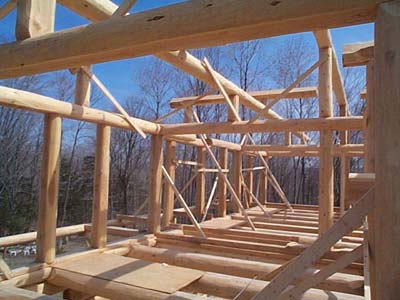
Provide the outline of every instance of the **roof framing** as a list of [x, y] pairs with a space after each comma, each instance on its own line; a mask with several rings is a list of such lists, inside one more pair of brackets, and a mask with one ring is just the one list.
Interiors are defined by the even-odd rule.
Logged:
[[117, 18], [45, 35], [40, 37], [26, 40], [21, 43], [9, 43], [0, 47], [0, 57], [8, 57], [0, 61], [0, 78], [5, 78], [38, 73], [126, 58], [141, 56], [174, 49], [184, 49], [214, 46], [228, 43], [292, 33], [359, 24], [374, 21], [377, 5], [385, 0], [365, 0], [343, 1], [329, 0], [323, 1], [311, 0], [299, 1], [295, 0], [281, 1], [247, 0], [249, 1], [227, 0], [214, 1], [202, 0], [200, 1], [190, 1]]

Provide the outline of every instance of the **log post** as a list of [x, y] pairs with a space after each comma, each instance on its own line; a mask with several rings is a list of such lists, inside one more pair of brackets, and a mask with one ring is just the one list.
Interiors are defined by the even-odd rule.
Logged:
[[91, 66], [85, 66], [81, 68], [80, 67], [76, 74], [76, 81], [75, 100], [75, 104], [83, 106], [89, 107], [90, 103], [91, 91], [91, 79], [83, 68], [86, 68], [90, 73], [91, 71]]
[[[174, 192], [170, 184], [165, 184], [163, 192], [164, 196], [163, 207], [162, 226], [164, 227], [167, 226], [173, 222], [174, 214], [173, 216], [174, 202]], [[175, 176], [176, 166], [174, 161], [175, 157], [176, 146], [176, 142], [172, 141], [166, 141], [165, 162], [165, 168], [168, 173], [173, 181], [175, 182]]]
[[[231, 101], [236, 112], [239, 112], [239, 96], [237, 95], [235, 95], [230, 97]], [[232, 110], [228, 108], [227, 121], [229, 122], [233, 122], [237, 121], [235, 116]]]
[[[242, 162], [242, 153], [239, 151], [233, 151], [232, 166], [232, 183], [234, 190], [237, 195], [239, 199], [241, 199], [241, 195], [242, 187], [241, 182]], [[239, 207], [232, 201], [231, 202], [233, 211], [237, 213], [240, 213]]]
[[[252, 170], [248, 170], [246, 176], [246, 183], [245, 183], [248, 188], [247, 196], [246, 199], [247, 203], [247, 207], [250, 207], [252, 202], [254, 202], [252, 200], [251, 193], [253, 193], [253, 179], [254, 175]], [[246, 168], [251, 169], [254, 167], [254, 157], [252, 156], [247, 156], [246, 164]]]
[[56, 6], [56, 0], [17, 0], [17, 14], [16, 29], [15, 31], [17, 40], [19, 41], [49, 33], [54, 31], [55, 10]]
[[60, 153], [61, 145], [62, 121], [61, 117], [53, 114], [46, 114], [44, 118], [44, 130], [43, 153], [41, 172], [41, 176], [38, 211], [37, 236], [37, 250], [36, 261], [46, 263], [51, 263], [54, 261], [56, 252], [56, 237], [57, 215], [58, 198]]
[[[268, 200], [268, 177], [267, 170], [265, 169], [263, 170], [261, 170], [259, 174], [260, 178], [259, 195], [259, 200], [261, 204], [267, 204]], [[268, 158], [267, 157], [263, 158], [268, 162]]]
[[[205, 203], [205, 177], [206, 173], [204, 172], [199, 172], [196, 178], [196, 184], [195, 207], [195, 215], [198, 220], [200, 220], [204, 211]], [[197, 168], [200, 169], [204, 169], [206, 166], [206, 150], [203, 146], [199, 146], [198, 148], [197, 146], [197, 164], [198, 162]]]
[[400, 270], [400, 203], [399, 199], [400, 191], [400, 124], [399, 120], [400, 110], [400, 39], [400, 1], [396, 0], [382, 4], [378, 7], [375, 31], [374, 79], [376, 78], [374, 86], [374, 99], [378, 101], [374, 107], [376, 117], [372, 124], [375, 129], [375, 149], [368, 149], [375, 152], [376, 192], [378, 202], [375, 206], [374, 224], [371, 229], [375, 232], [373, 253], [375, 261], [371, 278], [374, 282], [371, 287], [376, 289], [372, 293], [378, 300], [394, 300], [399, 298], [400, 292], [399, 278]]
[[152, 135], [151, 144], [150, 168], [148, 208], [148, 233], [156, 233], [160, 231], [161, 198], [162, 174], [163, 155], [162, 157], [162, 135]]
[[94, 173], [93, 198], [92, 221], [91, 244], [92, 248], [104, 248], [107, 243], [107, 228], [108, 208], [109, 186], [110, 158], [111, 127], [109, 126], [97, 124], [96, 141], [95, 166]]
[[[320, 130], [320, 159], [319, 182], [319, 233], [322, 234], [333, 224], [334, 203], [333, 190], [333, 159], [331, 155], [332, 143], [332, 133], [328, 130]], [[323, 118], [332, 117], [333, 106], [332, 83], [332, 48], [320, 48], [320, 59], [324, 60], [319, 69], [319, 84], [318, 88], [319, 92], [319, 99], [320, 117]]]
[[[218, 181], [218, 216], [221, 217], [225, 217], [226, 215], [226, 204], [227, 188], [226, 183], [221, 176], [222, 175], [219, 175], [220, 177]], [[226, 169], [228, 168], [228, 152], [227, 148], [220, 148], [219, 151], [220, 156], [219, 158], [219, 162], [221, 166], [221, 168]]]

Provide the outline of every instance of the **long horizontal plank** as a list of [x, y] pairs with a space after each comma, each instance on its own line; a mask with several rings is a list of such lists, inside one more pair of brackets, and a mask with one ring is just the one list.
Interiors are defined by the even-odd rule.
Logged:
[[6, 78], [70, 68], [79, 66], [132, 57], [142, 56], [175, 49], [183, 49], [209, 47], [228, 43], [287, 34], [359, 24], [374, 21], [377, 5], [385, 0], [358, 0], [348, 1], [326, 0], [322, 2], [318, 0], [299, 1], [295, 0], [281, 1], [250, 0], [246, 1], [236, 0], [221, 0], [211, 3], [207, 0], [185, 2], [155, 9], [119, 18], [115, 18], [26, 40], [21, 43], [10, 43], [0, 46], [0, 78]]
[[[302, 87], [293, 89], [286, 97], [287, 99], [308, 98], [312, 98], [317, 97], [318, 93], [316, 87]], [[250, 91], [247, 93], [254, 98], [260, 101], [270, 99], [274, 99], [280, 95], [285, 89], [272, 89], [274, 90], [254, 91]], [[226, 104], [226, 101], [222, 94], [218, 94], [216, 95], [209, 95], [202, 98], [197, 101], [195, 105], [200, 106], [204, 105], [219, 104]], [[187, 104], [197, 100], [198, 96], [188, 97], [175, 98], [170, 101], [170, 108], [184, 108]]]
[[343, 67], [361, 66], [365, 65], [374, 58], [374, 41], [369, 41], [365, 42], [345, 45], [343, 46], [342, 55]]
[[333, 117], [331, 118], [299, 119], [266, 120], [260, 120], [250, 124], [246, 121], [236, 122], [197, 123], [173, 124], [164, 124], [161, 129], [161, 134], [165, 135], [176, 134], [190, 134], [235, 133], [264, 132], [283, 132], [306, 131], [333, 130], [362, 130], [364, 125], [362, 117]]

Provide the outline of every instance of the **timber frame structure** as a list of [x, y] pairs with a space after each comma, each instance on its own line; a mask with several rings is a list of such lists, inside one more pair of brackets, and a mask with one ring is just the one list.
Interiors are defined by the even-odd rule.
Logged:
[[[12, 270], [0, 259], [0, 299], [220, 299], [355, 299], [397, 300], [400, 293], [400, 135], [400, 1], [370, 0], [339, 1], [335, 0], [245, 0], [196, 0], [129, 15], [128, 11], [136, 1], [127, 0], [119, 7], [109, 0], [57, 0], [61, 4], [93, 22], [85, 26], [53, 33], [56, 0], [9, 0], [0, 10], [0, 18], [17, 8], [16, 42], [0, 45], [0, 79], [67, 69], [76, 74], [76, 100], [73, 104], [25, 91], [0, 87], [0, 105], [44, 114], [44, 141], [37, 232], [0, 238], [0, 247], [37, 241], [36, 265]], [[185, 50], [306, 31], [313, 32], [319, 47], [319, 60], [286, 89], [254, 92], [246, 92], [214, 70], [207, 59], [200, 61]], [[220, 93], [171, 100], [171, 114], [155, 122], [131, 117], [93, 73], [90, 66], [96, 63], [151, 54], [208, 84]], [[56, 228], [60, 144], [63, 117], [97, 124], [97, 133], [92, 224]], [[112, 128], [136, 131], [144, 137], [151, 135], [150, 184], [147, 215], [119, 215], [113, 220], [107, 220], [110, 137]], [[268, 158], [275, 156], [315, 156], [320, 158], [319, 206], [291, 205], [268, 167]], [[367, 89], [362, 95], [368, 101], [365, 116], [350, 116], [336, 53], [332, 45], [329, 28], [375, 22], [375, 41], [344, 46], [343, 66], [366, 66]], [[271, 109], [279, 100], [300, 97], [318, 97], [320, 117], [315, 119], [284, 119]], [[195, 206], [189, 208], [175, 184], [176, 166], [182, 164], [196, 165], [196, 175], [188, 182], [197, 181]], [[90, 233], [92, 250], [63, 257], [55, 257], [56, 237]], [[225, 123], [201, 123], [192, 106], [226, 104], [229, 112]], [[96, 84], [120, 112], [114, 113], [90, 108], [90, 84]], [[259, 132], [285, 132], [286, 145], [256, 145], [251, 134]], [[341, 158], [341, 206], [333, 207], [333, 156]], [[197, 161], [180, 161], [174, 154], [177, 143], [197, 147]], [[348, 160], [354, 156], [364, 156], [364, 173], [349, 174]], [[319, 71], [318, 87], [296, 88], [314, 69]], [[352, 130], [363, 130], [365, 138], [362, 145], [348, 144], [348, 132]], [[161, 124], [162, 120], [181, 110], [185, 110], [185, 122], [180, 124]], [[207, 202], [205, 193], [205, 173], [219, 173]], [[238, 144], [210, 138], [216, 134], [242, 134], [242, 142]], [[241, 120], [237, 110], [240, 103], [257, 114], [250, 120]], [[306, 131], [319, 131], [320, 145], [309, 145]], [[267, 201], [267, 187], [275, 190], [283, 202], [278, 204]], [[121, 242], [107, 243], [107, 234], [125, 237]], [[175, 218], [183, 215], [192, 224], [176, 224]], [[332, 132], [340, 132], [340, 144], [333, 144]], [[219, 216], [210, 219], [207, 212], [212, 205]], [[253, 172], [258, 172], [258, 190], [253, 189]], [[333, 116], [334, 97], [339, 107], [339, 116]], [[146, 234], [134, 228], [147, 227]], [[242, 166], [242, 157], [246, 157], [247, 166]], [[213, 166], [206, 166], [208, 156]], [[182, 208], [175, 208], [175, 198]]]

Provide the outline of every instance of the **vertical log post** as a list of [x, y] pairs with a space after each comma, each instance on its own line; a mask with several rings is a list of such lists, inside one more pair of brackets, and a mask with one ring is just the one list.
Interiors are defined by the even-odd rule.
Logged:
[[[268, 192], [268, 177], [267, 170], [265, 169], [263, 170], [261, 170], [259, 175], [260, 177], [259, 196], [259, 200], [261, 204], [267, 204]], [[268, 162], [268, 158], [267, 157], [263, 158]]]
[[373, 252], [375, 263], [371, 279], [375, 281], [371, 286], [376, 290], [371, 292], [378, 300], [395, 300], [399, 298], [400, 292], [399, 276], [400, 272], [400, 189], [400, 124], [399, 120], [400, 110], [400, 1], [396, 0], [381, 4], [378, 8], [375, 29], [375, 43], [374, 76], [375, 80], [374, 91], [374, 98], [377, 102], [374, 106], [376, 118], [373, 123], [375, 130], [375, 155], [376, 189], [377, 201], [375, 207], [374, 221], [372, 230], [376, 233]]
[[[247, 186], [249, 190], [247, 193], [247, 198], [246, 196], [247, 203], [247, 207], [250, 207], [253, 201], [250, 193], [253, 193], [253, 179], [254, 175], [252, 170], [251, 170], [249, 171], [248, 171], [245, 178], [246, 178], [246, 186]], [[250, 169], [254, 167], [254, 157], [252, 156], [247, 156], [246, 164], [246, 168]]]
[[[199, 172], [196, 178], [196, 184], [195, 207], [195, 215], [198, 220], [201, 220], [205, 205], [205, 184], [206, 174], [203, 170], [202, 172]], [[204, 169], [206, 166], [206, 150], [203, 146], [199, 146], [198, 148], [197, 146], [197, 164], [198, 162], [197, 168], [200, 169]]]
[[162, 175], [163, 154], [162, 151], [162, 135], [152, 135], [151, 144], [150, 169], [148, 205], [148, 233], [156, 233], [160, 231], [161, 197]]
[[37, 253], [36, 258], [37, 262], [50, 263], [54, 262], [56, 251], [56, 237], [57, 215], [58, 197], [60, 158], [62, 123], [61, 117], [53, 114], [46, 114], [44, 118], [44, 130], [43, 153], [41, 172], [41, 176], [38, 211], [37, 236]]
[[[230, 96], [231, 101], [236, 112], [239, 112], [239, 96], [237, 95], [232, 95], [234, 96]], [[231, 109], [228, 108], [227, 121], [229, 122], [233, 122], [237, 121], [237, 120], [234, 113]]]
[[[79, 69], [76, 74], [76, 81], [75, 100], [75, 104], [88, 107], [90, 105], [91, 89], [91, 79], [88, 75], [87, 73], [88, 72], [91, 73], [91, 66], [86, 66], [79, 68]], [[87, 68], [87, 72], [86, 71], [82, 68]]]
[[[164, 196], [163, 207], [162, 225], [163, 227], [167, 226], [173, 222], [174, 196], [174, 192], [170, 184], [165, 184], [163, 191]], [[175, 182], [175, 173], [176, 169], [175, 160], [176, 142], [172, 141], [166, 141], [165, 162], [165, 168], [168, 173], [173, 181]]]
[[[227, 207], [226, 203], [227, 189], [226, 183], [221, 176], [222, 175], [218, 175], [220, 176], [218, 182], [218, 216], [221, 217], [225, 217], [226, 215], [226, 211]], [[219, 157], [219, 162], [221, 166], [221, 168], [226, 169], [228, 168], [228, 152], [227, 148], [220, 148], [219, 151], [220, 156]]]
[[[242, 153], [239, 151], [233, 151], [232, 166], [232, 182], [233, 188], [239, 199], [241, 199], [241, 195], [242, 187], [241, 182], [242, 162]], [[240, 210], [238, 206], [232, 201], [231, 202], [233, 211], [240, 214]]]
[[15, 34], [18, 41], [38, 36], [55, 31], [54, 30], [54, 24], [55, 16], [56, 0], [17, 0], [17, 17]]
[[[320, 158], [319, 181], [319, 233], [322, 234], [333, 224], [334, 208], [333, 185], [333, 159], [331, 155], [332, 141], [332, 133], [328, 130], [320, 130]], [[333, 96], [332, 91], [332, 48], [320, 48], [320, 59], [324, 60], [319, 69], [319, 84], [318, 88], [319, 94], [319, 99], [320, 117], [323, 118], [332, 117], [333, 110], [332, 105]]]
[[96, 140], [95, 167], [94, 172], [93, 198], [92, 221], [91, 244], [92, 248], [104, 248], [107, 243], [107, 227], [108, 209], [109, 187], [110, 159], [110, 151], [111, 127], [109, 126], [99, 124], [97, 125]]

